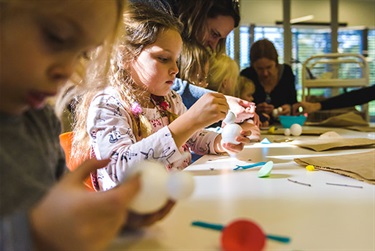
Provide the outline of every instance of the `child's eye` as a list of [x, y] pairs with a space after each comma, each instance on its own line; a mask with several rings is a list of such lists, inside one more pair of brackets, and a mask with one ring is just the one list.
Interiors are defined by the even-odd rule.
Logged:
[[90, 61], [92, 58], [92, 53], [88, 52], [90, 51], [85, 51], [81, 54], [81, 58], [83, 58], [85, 60]]
[[55, 32], [51, 31], [45, 31], [44, 33], [47, 40], [55, 46], [59, 46], [63, 45], [67, 41], [66, 39]]
[[163, 62], [167, 62], [168, 60], [168, 58], [162, 57], [158, 57], [159, 61]]

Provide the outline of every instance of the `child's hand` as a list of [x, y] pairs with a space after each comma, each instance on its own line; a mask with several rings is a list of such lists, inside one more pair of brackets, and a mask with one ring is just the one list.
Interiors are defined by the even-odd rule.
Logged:
[[215, 143], [214, 141], [215, 146], [215, 150], [217, 153], [221, 153], [226, 152], [230, 154], [234, 154], [238, 153], [242, 151], [244, 147], [244, 145], [250, 143], [250, 139], [247, 137], [250, 136], [251, 132], [249, 131], [242, 130], [240, 135], [236, 137], [236, 141], [240, 142], [239, 144], [225, 143], [222, 142], [222, 138], [220, 133], [215, 139]]
[[216, 122], [224, 119], [229, 109], [228, 104], [224, 95], [219, 93], [207, 93], [201, 97], [185, 114], [189, 114], [192, 120], [188, 123], [192, 123], [196, 126], [196, 130], [203, 128]]
[[50, 190], [48, 194], [32, 209], [30, 216], [30, 221], [37, 250], [103, 250], [116, 236], [127, 220], [127, 209], [131, 201], [138, 191], [140, 187], [138, 176], [133, 178], [113, 189], [105, 192], [91, 192], [86, 189], [83, 182], [91, 172], [108, 164], [108, 160], [89, 160], [85, 162], [73, 172], [68, 174]]
[[253, 121], [249, 120], [246, 121], [240, 124], [244, 133], [243, 135], [249, 135], [247, 136], [250, 140], [251, 141], [260, 141], [260, 137], [261, 133], [259, 127], [256, 125], [255, 125]]

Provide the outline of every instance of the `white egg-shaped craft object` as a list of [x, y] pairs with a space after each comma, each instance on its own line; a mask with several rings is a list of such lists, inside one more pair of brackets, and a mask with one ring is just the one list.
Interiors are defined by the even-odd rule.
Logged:
[[241, 142], [238, 142], [235, 138], [241, 134], [242, 129], [240, 125], [233, 123], [235, 124], [229, 124], [225, 126], [222, 130], [222, 141], [225, 143], [239, 144]]
[[167, 182], [167, 191], [170, 198], [175, 201], [188, 198], [194, 192], [195, 186], [195, 182], [193, 176], [189, 173], [185, 171], [173, 171], [169, 176]]
[[277, 117], [279, 112], [277, 108], [276, 108], [274, 109], [273, 109], [272, 113], [273, 117], [277, 118], [275, 117]]
[[302, 133], [302, 126], [298, 124], [292, 124], [290, 128], [290, 133], [294, 136], [300, 136]]
[[140, 172], [140, 181], [141, 185], [140, 190], [136, 196], [131, 203], [129, 209], [137, 213], [142, 214], [152, 213], [157, 211], [163, 207], [167, 202], [169, 197], [167, 192], [166, 185], [168, 177], [167, 171], [163, 165], [159, 163], [155, 162], [147, 161], [143, 161], [135, 168], [139, 168], [136, 172]]
[[231, 111], [228, 111], [228, 112], [224, 120], [222, 121], [226, 124], [230, 124], [234, 123], [236, 118], [235, 114]]
[[286, 128], [284, 131], [284, 135], [286, 136], [290, 136], [291, 134], [291, 132], [289, 128]]

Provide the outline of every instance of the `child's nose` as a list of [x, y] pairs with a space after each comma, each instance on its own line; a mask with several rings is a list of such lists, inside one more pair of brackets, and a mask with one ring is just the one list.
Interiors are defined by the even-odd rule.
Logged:
[[50, 71], [49, 72], [50, 77], [54, 82], [59, 83], [66, 82], [71, 76], [74, 72], [76, 68], [78, 61], [78, 57], [73, 57], [75, 58], [66, 59], [51, 67]]
[[170, 74], [172, 74], [177, 75], [179, 71], [179, 69], [177, 63], [174, 63], [171, 68], [170, 70]]

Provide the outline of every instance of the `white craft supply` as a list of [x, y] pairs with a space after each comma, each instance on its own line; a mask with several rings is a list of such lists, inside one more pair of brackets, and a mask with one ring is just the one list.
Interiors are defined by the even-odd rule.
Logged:
[[278, 107], [278, 108], [273, 109], [272, 114], [274, 118], [278, 117], [279, 115], [283, 110], [283, 108], [282, 107]]
[[302, 133], [302, 126], [298, 124], [292, 124], [290, 128], [290, 133], [294, 136], [300, 136]]
[[226, 124], [230, 124], [234, 123], [236, 118], [235, 114], [231, 111], [229, 110], [224, 120], [222, 121]]
[[169, 173], [161, 163], [153, 161], [142, 161], [132, 169], [132, 174], [129, 175], [130, 177], [136, 173], [140, 174], [141, 189], [131, 203], [130, 210], [140, 214], [146, 214], [156, 212], [162, 208], [167, 203], [168, 199], [177, 200], [185, 199], [191, 195], [195, 188], [194, 178], [190, 173], [181, 171], [176, 171]]
[[234, 124], [227, 124], [223, 129], [221, 135], [222, 133], [222, 139], [223, 143], [230, 143], [235, 144], [239, 144], [241, 143], [237, 141], [236, 138], [241, 135], [242, 128], [238, 124], [232, 123]]
[[169, 176], [167, 182], [167, 191], [170, 198], [176, 201], [179, 200], [188, 198], [193, 192], [195, 188], [195, 184], [193, 176], [188, 172], [186, 171], [173, 171]]
[[168, 176], [167, 170], [165, 168], [161, 163], [148, 161], [140, 162], [135, 168], [135, 172], [140, 172], [140, 178], [141, 186], [140, 190], [136, 196], [131, 203], [129, 208], [133, 211], [137, 213], [142, 214], [152, 213], [157, 211], [163, 207], [167, 202], [169, 197], [167, 191], [167, 187], [166, 187]]
[[284, 131], [284, 135], [286, 136], [290, 136], [291, 134], [291, 132], [289, 128], [286, 128]]
[[237, 141], [236, 138], [241, 135], [242, 127], [235, 123], [234, 124], [235, 118], [235, 116], [233, 112], [232, 111], [228, 111], [226, 118], [222, 121], [226, 124], [222, 130], [222, 134], [221, 132], [223, 144], [224, 143], [230, 143], [235, 144], [239, 144], [241, 143]]

